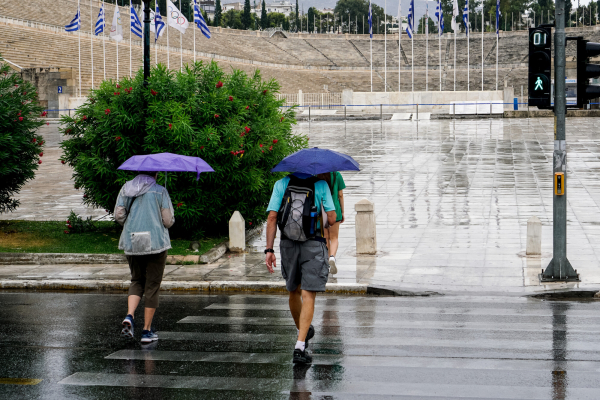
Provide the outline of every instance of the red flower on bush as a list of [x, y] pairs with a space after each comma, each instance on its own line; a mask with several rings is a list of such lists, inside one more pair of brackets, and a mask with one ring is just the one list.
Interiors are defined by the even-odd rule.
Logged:
[[70, 220], [65, 221], [68, 223], [66, 224], [70, 224]]
[[267, 90], [265, 90], [267, 89], [263, 90], [263, 95], [266, 95], [267, 94]]
[[72, 225], [70, 225], [66, 226], [70, 229], [72, 229]]
[[228, 99], [229, 101], [233, 101], [233, 97], [231, 96], [229, 96]]
[[219, 118], [219, 114], [214, 114], [214, 118]]
[[168, 129], [172, 129], [172, 124], [169, 124], [168, 127]]
[[275, 139], [273, 141], [274, 144], [278, 143], [278, 141], [279, 140]]
[[23, 121], [23, 117], [19, 117], [19, 121]]
[[13, 85], [16, 87], [18, 87], [18, 84]]
[[48, 122], [45, 124], [49, 126], [49, 123]]
[[272, 144], [269, 148], [269, 151], [272, 151], [273, 147]]
[[86, 194], [84, 194], [83, 197], [86, 198], [89, 196]]
[[281, 117], [280, 120], [280, 122], [283, 122], [284, 118], [285, 117]]
[[61, 160], [61, 163], [64, 164], [65, 164], [65, 160]]
[[120, 138], [122, 137], [118, 136], [116, 137], [116, 141], [118, 141], [122, 139]]
[[45, 117], [47, 114], [46, 110], [45, 112], [44, 110], [41, 114], [42, 117]]
[[20, 110], [17, 115], [18, 116], [22, 115], [21, 114]]
[[259, 147], [262, 148], [263, 146], [263, 144], [259, 144]]
[[156, 97], [157, 93], [155, 90], [151, 89], [151, 93], [154, 97], [155, 95]]
[[245, 135], [245, 134], [243, 131], [240, 135], [240, 137], [244, 137]]
[[70, 231], [66, 230], [65, 229], [64, 234], [69, 234], [69, 232]]
[[118, 84], [117, 83], [116, 88], [120, 88], [120, 85]]
[[204, 146], [201, 146], [200, 148], [201, 150], [204, 149]]
[[111, 110], [110, 109], [106, 109], [105, 111], [105, 115], [106, 115], [110, 114]]
[[83, 121], [86, 121], [87, 120], [87, 116], [84, 115], [82, 118]]
[[220, 81], [218, 81], [217, 85], [216, 83], [216, 88], [221, 88], [223, 85], [224, 84]]
[[249, 225], [252, 225], [252, 222], [249, 222]]
[[114, 92], [114, 95], [120, 95], [120, 92]]
[[245, 128], [245, 132], [248, 133], [250, 132], [250, 128], [246, 126]]
[[42, 160], [40, 160], [39, 159], [38, 164], [42, 164]]
[[179, 202], [178, 204], [177, 202], [177, 206], [178, 208], [184, 205], [182, 204], [184, 203]]
[[38, 154], [40, 155], [38, 156], [42, 157], [43, 156], [43, 152], [42, 152]]
[[249, 106], [246, 106], [246, 110], [250, 109], [249, 108]]
[[44, 141], [41, 141], [38, 143], [40, 147], [41, 146], [44, 144]]
[[38, 142], [37, 141], [37, 139], [35, 138], [31, 141], [34, 143]]

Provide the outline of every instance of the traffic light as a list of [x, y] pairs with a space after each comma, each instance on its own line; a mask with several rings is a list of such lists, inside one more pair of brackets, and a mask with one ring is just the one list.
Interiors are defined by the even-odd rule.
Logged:
[[528, 96], [528, 106], [536, 106], [541, 109], [551, 109], [551, 70], [552, 66], [551, 51], [551, 27], [537, 27], [535, 28], [529, 28], [529, 73]]
[[589, 79], [600, 76], [600, 65], [596, 64], [588, 64], [589, 58], [600, 55], [600, 43], [592, 43], [578, 36], [577, 41], [577, 107], [582, 108], [592, 99], [600, 97], [600, 85], [593, 85], [589, 84]]

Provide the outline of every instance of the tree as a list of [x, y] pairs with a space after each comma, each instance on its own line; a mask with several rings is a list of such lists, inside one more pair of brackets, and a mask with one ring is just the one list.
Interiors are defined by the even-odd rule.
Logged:
[[219, 26], [221, 25], [222, 11], [221, 2], [220, 0], [216, 0], [215, 5], [214, 17], [213, 22], [214, 26]]
[[296, 0], [295, 20], [295, 28], [297, 32], [299, 32], [300, 26], [299, 10], [298, 5], [298, 0]]
[[[369, 0], [339, 0], [336, 4], [334, 13], [337, 17], [339, 22], [340, 15], [343, 15], [345, 29], [343, 26], [343, 30], [347, 31], [350, 27], [352, 31], [363, 32], [368, 32], [368, 24], [367, 20], [369, 7]], [[374, 3], [372, 4], [373, 22], [373, 32], [377, 34], [377, 20], [381, 26], [380, 31], [382, 33], [385, 19], [383, 8]], [[364, 23], [367, 27], [363, 27], [363, 15], [364, 17]], [[389, 21], [391, 16], [388, 14], [387, 19]], [[352, 21], [350, 25], [350, 17]]]
[[[418, 24], [417, 33], [420, 34], [425, 34], [425, 27], [424, 23], [425, 23], [426, 16], [423, 16], [419, 19]], [[435, 24], [432, 18], [430, 17], [428, 18], [429, 32], [430, 34], [438, 31]]]
[[[266, 209], [274, 183], [284, 175], [270, 172], [271, 168], [288, 155], [308, 145], [307, 137], [293, 134], [294, 110], [280, 110], [285, 101], [275, 98], [280, 86], [275, 80], [263, 81], [258, 70], [249, 76], [243, 71], [235, 70], [229, 75], [225, 74], [215, 62], [205, 64], [198, 62], [185, 68], [183, 72], [173, 72], [161, 64], [152, 69], [147, 89], [143, 83], [143, 72], [140, 68], [134, 78], [126, 77], [119, 81], [104, 81], [97, 90], [93, 90], [85, 104], [78, 109], [73, 117], [63, 116], [62, 121], [67, 139], [62, 142], [63, 160], [73, 168], [75, 187], [84, 190], [83, 202], [89, 206], [113, 210], [121, 186], [136, 175], [132, 172], [117, 170], [118, 166], [133, 155], [167, 152], [203, 158], [216, 172], [201, 174], [197, 182], [197, 173], [169, 173], [167, 186], [175, 211], [174, 234], [188, 237], [202, 234], [219, 235], [227, 232], [229, 219], [235, 210], [241, 211], [249, 227], [258, 225], [266, 219]], [[157, 183], [165, 185], [165, 174], [160, 174]], [[146, 103], [146, 112], [139, 112]]]
[[235, 29], [244, 29], [242, 21], [242, 11], [238, 10], [230, 9], [226, 13], [222, 15], [221, 22], [221, 26], [230, 28]]
[[268, 27], [273, 27], [271, 28], [280, 27], [285, 30], [284, 24], [285, 25], [286, 18], [284, 14], [282, 13], [277, 13], [273, 12], [268, 14], [268, 20], [269, 24]]
[[289, 31], [290, 29], [290, 22], [289, 18], [285, 17], [282, 24], [282, 29], [286, 31]]
[[308, 31], [309, 33], [313, 33], [314, 29], [314, 23], [315, 13], [313, 7], [310, 7], [308, 10], [307, 19], [308, 17]]
[[260, 25], [263, 30], [267, 28], [269, 24], [268, 20], [266, 7], [265, 0], [262, 1], [261, 14]]
[[244, 5], [241, 23], [242, 21], [243, 29], [249, 30], [250, 29], [252, 22], [251, 11], [250, 0], [245, 0]]
[[44, 124], [38, 117], [43, 109], [39, 105], [36, 89], [31, 83], [23, 81], [19, 75], [12, 73], [7, 63], [1, 63], [0, 68], [0, 161], [0, 213], [14, 211], [19, 205], [19, 201], [13, 198], [26, 182], [34, 178], [35, 172], [42, 161], [44, 141], [42, 137], [36, 133], [37, 129]]

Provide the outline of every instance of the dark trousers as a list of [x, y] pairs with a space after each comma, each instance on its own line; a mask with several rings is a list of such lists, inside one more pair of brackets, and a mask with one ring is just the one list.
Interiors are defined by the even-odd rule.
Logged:
[[131, 284], [129, 288], [129, 295], [135, 295], [141, 297], [146, 294], [145, 305], [146, 308], [157, 308], [159, 303], [159, 292], [165, 267], [167, 255], [166, 251], [156, 254], [137, 256], [126, 256], [128, 261], [131, 273]]

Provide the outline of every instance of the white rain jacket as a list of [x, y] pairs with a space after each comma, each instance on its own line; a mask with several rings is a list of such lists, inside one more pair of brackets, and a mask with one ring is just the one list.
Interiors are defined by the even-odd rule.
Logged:
[[170, 239], [168, 230], [175, 222], [172, 202], [166, 189], [156, 183], [155, 178], [141, 173], [132, 180], [125, 183], [120, 191], [114, 211], [115, 220], [124, 227], [119, 242], [119, 249], [124, 250], [126, 255], [143, 255], [160, 253], [171, 248]]

